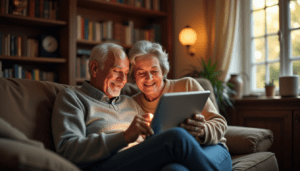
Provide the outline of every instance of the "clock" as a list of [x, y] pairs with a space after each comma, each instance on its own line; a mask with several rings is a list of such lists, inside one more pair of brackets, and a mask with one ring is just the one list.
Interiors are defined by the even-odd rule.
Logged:
[[42, 57], [59, 57], [59, 56], [58, 47], [59, 49], [58, 38], [57, 40], [56, 36], [50, 35], [41, 35], [40, 46], [40, 52]]

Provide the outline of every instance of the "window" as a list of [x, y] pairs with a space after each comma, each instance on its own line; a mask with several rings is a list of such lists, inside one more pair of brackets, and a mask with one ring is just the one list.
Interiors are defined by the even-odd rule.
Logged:
[[300, 75], [300, 0], [249, 0], [244, 1], [243, 8], [245, 9], [242, 16], [244, 20], [244, 28], [243, 35], [245, 35], [245, 47], [246, 59], [252, 59], [250, 60], [245, 60], [245, 64], [251, 79], [250, 91], [255, 92], [263, 90], [265, 82], [269, 82], [273, 80], [276, 87], [279, 87], [279, 76], [284, 75]]

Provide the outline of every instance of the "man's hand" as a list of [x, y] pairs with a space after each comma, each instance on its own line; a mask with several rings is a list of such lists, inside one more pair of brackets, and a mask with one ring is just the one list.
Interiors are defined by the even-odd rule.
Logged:
[[187, 118], [186, 123], [181, 123], [180, 125], [181, 127], [186, 129], [189, 133], [195, 137], [203, 137], [205, 133], [204, 127], [205, 123], [205, 119], [203, 115], [199, 114], [195, 114], [194, 117], [194, 119], [188, 119]]
[[135, 116], [135, 117], [132, 122], [128, 129], [124, 132], [125, 139], [127, 143], [130, 143], [136, 141], [140, 134], [145, 135], [153, 135], [154, 133], [154, 132], [150, 126], [151, 121], [153, 117], [153, 114], [149, 113], [148, 113], [144, 115], [139, 115]]

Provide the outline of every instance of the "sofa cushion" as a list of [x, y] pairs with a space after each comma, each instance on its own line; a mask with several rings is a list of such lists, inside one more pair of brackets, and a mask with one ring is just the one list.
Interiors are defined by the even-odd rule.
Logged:
[[254, 153], [246, 155], [240, 155], [232, 156], [232, 170], [235, 171], [277, 171], [279, 170], [276, 158], [274, 153], [268, 152], [257, 152], [259, 153]]
[[53, 152], [49, 150], [42, 148], [37, 148], [31, 145], [17, 141], [6, 139], [0, 138], [0, 165], [3, 170], [34, 170], [36, 171], [41, 170], [54, 171], [61, 170], [68, 171], [66, 170], [73, 171], [80, 170], [79, 168], [67, 160]]
[[3, 119], [1, 117], [0, 120], [0, 138], [4, 138], [18, 141], [29, 144], [35, 146], [39, 148], [44, 148], [44, 146], [42, 142], [37, 141], [28, 139], [24, 134], [15, 128], [13, 127]]
[[273, 142], [273, 134], [271, 130], [258, 128], [243, 127], [235, 126], [228, 126], [227, 133], [226, 131], [225, 137], [227, 140], [226, 145], [228, 146], [230, 154], [232, 155], [247, 154], [251, 153], [267, 151], [269, 149]]
[[2, 118], [14, 127], [20, 131], [25, 134], [26, 137], [43, 142], [46, 148], [54, 150], [51, 128], [51, 117], [53, 105], [55, 100], [56, 96], [60, 90], [68, 86], [64, 85], [46, 81], [37, 81], [25, 79], [14, 79], [0, 78], [0, 102], [1, 106], [0, 111], [0, 118]]

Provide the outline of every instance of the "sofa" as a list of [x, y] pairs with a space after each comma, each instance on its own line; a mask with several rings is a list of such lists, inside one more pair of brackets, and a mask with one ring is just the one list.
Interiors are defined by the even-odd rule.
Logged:
[[[10, 78], [0, 78], [0, 166], [1, 170], [51, 170], [55, 171], [60, 170], [71, 170], [73, 171], [80, 170], [77, 166], [55, 152], [51, 130], [51, 117], [53, 105], [56, 97], [60, 90], [69, 86], [52, 82]], [[241, 170], [254, 171], [258, 170], [269, 171], [278, 171], [278, 166], [276, 158], [273, 153], [267, 151], [273, 143], [273, 135], [271, 131], [266, 129], [250, 128], [234, 126], [229, 126], [225, 136], [227, 140], [227, 145], [232, 158], [233, 170]], [[210, 97], [214, 104], [216, 105], [212, 87], [209, 81], [202, 78], [196, 79], [203, 87], [203, 88], [212, 92]], [[131, 83], [127, 83], [121, 93], [131, 96], [139, 91], [135, 84]]]

